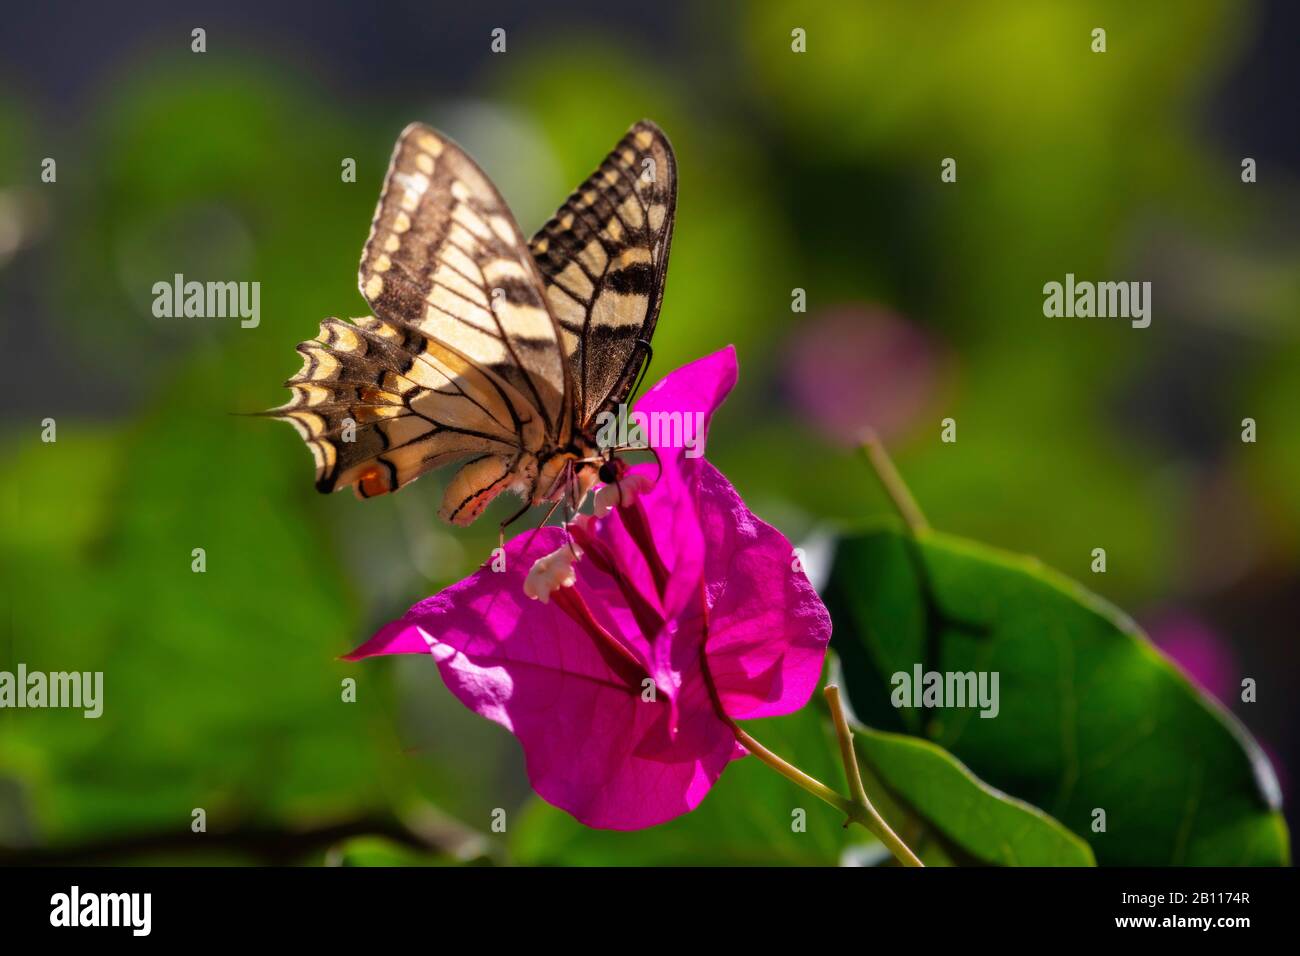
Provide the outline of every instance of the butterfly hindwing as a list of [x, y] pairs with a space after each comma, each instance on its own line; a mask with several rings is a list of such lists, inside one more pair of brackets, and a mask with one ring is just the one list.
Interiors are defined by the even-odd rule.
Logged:
[[[320, 336], [297, 347], [304, 357], [303, 369], [285, 384], [294, 392], [293, 400], [270, 413], [294, 424], [315, 455], [317, 488], [326, 493], [351, 484], [362, 498], [395, 490], [426, 471], [456, 460], [494, 457], [512, 469], [526, 444], [541, 441], [540, 424], [518, 422], [513, 408], [523, 400], [510, 387], [420, 332], [370, 316], [350, 324], [333, 318], [322, 322]], [[448, 520], [456, 520], [459, 500], [447, 503]]]
[[575, 415], [579, 429], [589, 429], [597, 415], [625, 400], [645, 359], [661, 305], [675, 213], [677, 181], [674, 153], [665, 135], [653, 122], [643, 121], [634, 125], [589, 178], [581, 184], [530, 242], [531, 252], [543, 277], [547, 302], [560, 328], [575, 399]]
[[539, 416], [546, 435], [553, 441], [567, 441], [570, 418], [567, 370], [555, 323], [546, 304], [539, 274], [511, 212], [484, 173], [454, 142], [418, 122], [407, 127], [396, 146], [361, 261], [358, 284], [378, 317], [416, 329], [508, 383], [526, 402], [517, 411], [521, 417]]

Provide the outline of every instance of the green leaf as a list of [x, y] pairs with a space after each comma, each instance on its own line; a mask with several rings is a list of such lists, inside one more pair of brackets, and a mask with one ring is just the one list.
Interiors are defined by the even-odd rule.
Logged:
[[1039, 809], [988, 786], [959, 761], [936, 744], [915, 737], [884, 732], [854, 725], [854, 742], [864, 777], [873, 777], [879, 786], [867, 783], [869, 795], [896, 832], [895, 818], [876, 797], [883, 786], [893, 804], [919, 820], [935, 834], [944, 849], [955, 848], [970, 863], [1016, 866], [1093, 866], [1095, 858], [1087, 843]]
[[[565, 813], [535, 798], [517, 824], [511, 824], [511, 854], [517, 863], [539, 865], [836, 865], [848, 844], [874, 842], [874, 838], [858, 828], [844, 829], [842, 815], [750, 756], [732, 762], [697, 809], [663, 825], [633, 832], [588, 829]], [[745, 727], [763, 744], [832, 787], [846, 792], [833, 733], [818, 708], [811, 704], [793, 715], [750, 722]], [[795, 829], [798, 810], [804, 810], [805, 828]]]
[[[1085, 589], [1034, 561], [930, 531], [913, 538], [890, 526], [841, 540], [825, 593], [834, 623], [833, 643], [842, 658], [848, 695], [858, 716], [870, 726], [928, 737], [957, 757], [988, 783], [1044, 809], [1090, 843], [1099, 863], [1107, 865], [1282, 865], [1288, 861], [1288, 841], [1275, 774], [1258, 745], [1231, 714], [1196, 690], [1149, 642], [1130, 619]], [[892, 675], [912, 672], [917, 664], [925, 671], [998, 674], [998, 714], [983, 720], [977, 708], [895, 708], [891, 703]], [[1098, 810], [1105, 812], [1105, 832], [1093, 832]]]

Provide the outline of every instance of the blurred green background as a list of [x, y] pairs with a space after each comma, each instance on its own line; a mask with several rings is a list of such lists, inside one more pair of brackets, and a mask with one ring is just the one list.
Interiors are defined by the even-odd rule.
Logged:
[[[638, 117], [653, 117], [673, 139], [681, 174], [677, 231], [650, 379], [729, 342], [739, 347], [742, 380], [714, 427], [709, 453], [755, 509], [798, 543], [887, 509], [850, 439], [866, 424], [879, 428], [934, 526], [1039, 557], [1135, 614], [1160, 646], [1242, 718], [1275, 759], [1285, 790], [1299, 761], [1296, 622], [1300, 615], [1300, 252], [1294, 7], [1286, 2], [898, 3], [522, 4], [35, 5], [7, 12], [0, 55], [0, 298], [6, 414], [0, 445], [4, 611], [0, 669], [104, 671], [105, 711], [96, 721], [65, 710], [0, 710], [0, 861], [231, 862], [821, 863], [871, 858], [830, 808], [809, 806], [808, 834], [790, 833], [790, 807], [811, 802], [753, 760], [733, 765], [697, 813], [634, 835], [593, 834], [530, 796], [515, 740], [454, 702], [424, 658], [347, 664], [336, 659], [406, 607], [480, 564], [511, 501], [463, 533], [435, 522], [443, 475], [373, 502], [314, 492], [309, 454], [288, 427], [229, 414], [273, 406], [321, 317], [364, 314], [355, 271], [394, 137], [419, 118], [456, 137], [494, 178], [530, 234]], [[1151, 280], [1153, 324], [1043, 317], [1042, 286], [1069, 273], [1090, 280]], [[261, 282], [261, 320], [154, 318], [152, 284], [173, 277]], [[756, 724], [757, 737], [832, 782], [840, 771], [819, 727], [799, 716]], [[1238, 701], [1241, 678], [1259, 680], [1258, 703]], [[939, 181], [943, 158], [957, 159], [957, 183]], [[1258, 161], [1258, 183], [1240, 181], [1245, 156]], [[957, 443], [939, 441], [943, 418], [957, 420]], [[1095, 547], [1107, 549], [1107, 573], [1089, 571]], [[1258, 442], [1240, 441], [1244, 417], [1258, 421]], [[192, 809], [206, 810], [208, 833], [191, 833]], [[1090, 51], [1095, 26], [1108, 30], [1106, 53]], [[191, 572], [191, 549], [206, 549], [207, 572]], [[506, 29], [506, 53], [489, 51], [494, 27]], [[57, 182], [40, 181], [43, 158], [57, 160]], [[43, 419], [57, 420], [57, 443], [41, 442]], [[792, 29], [806, 30], [807, 53], [791, 52]], [[193, 28], [206, 29], [206, 53], [191, 52]], [[792, 289], [806, 290], [807, 312], [792, 312]], [[341, 181], [343, 159], [356, 159], [356, 183]], [[357, 680], [356, 702], [340, 699], [346, 677]]]

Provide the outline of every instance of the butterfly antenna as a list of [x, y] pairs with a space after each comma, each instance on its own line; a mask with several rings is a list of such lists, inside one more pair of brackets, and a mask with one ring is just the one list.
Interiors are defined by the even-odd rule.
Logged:
[[572, 537], [568, 531], [568, 525], [574, 519], [577, 508], [577, 492], [578, 484], [573, 462], [567, 461], [565, 467], [565, 491], [563, 497], [566, 514], [564, 524], [567, 545], [574, 559], [578, 559], [580, 555], [573, 543]]
[[646, 450], [650, 450], [655, 457], [657, 469], [657, 473], [655, 483], [657, 485], [662, 477], [663, 471], [663, 466], [658, 449], [650, 447]]
[[653, 349], [651, 344], [648, 340], [637, 338], [635, 345], [644, 349], [646, 354], [645, 359], [642, 364], [635, 384], [628, 397], [627, 401], [631, 401], [637, 394], [643, 384], [653, 358]]

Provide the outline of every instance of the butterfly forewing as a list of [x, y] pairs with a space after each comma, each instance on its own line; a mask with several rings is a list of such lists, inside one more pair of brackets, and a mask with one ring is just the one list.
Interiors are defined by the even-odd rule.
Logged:
[[545, 434], [553, 441], [566, 441], [569, 423], [567, 373], [556, 326], [545, 302], [539, 276], [516, 222], [499, 193], [473, 161], [453, 142], [423, 124], [411, 124], [398, 139], [359, 269], [359, 287], [379, 318], [414, 328], [510, 385], [525, 402], [514, 410], [521, 418], [539, 414]]
[[546, 300], [560, 328], [575, 399], [575, 416], [579, 430], [589, 431], [597, 415], [625, 400], [648, 350], [662, 299], [676, 206], [676, 166], [671, 146], [662, 131], [648, 120], [635, 124], [589, 178], [581, 184], [529, 243], [545, 285]]

